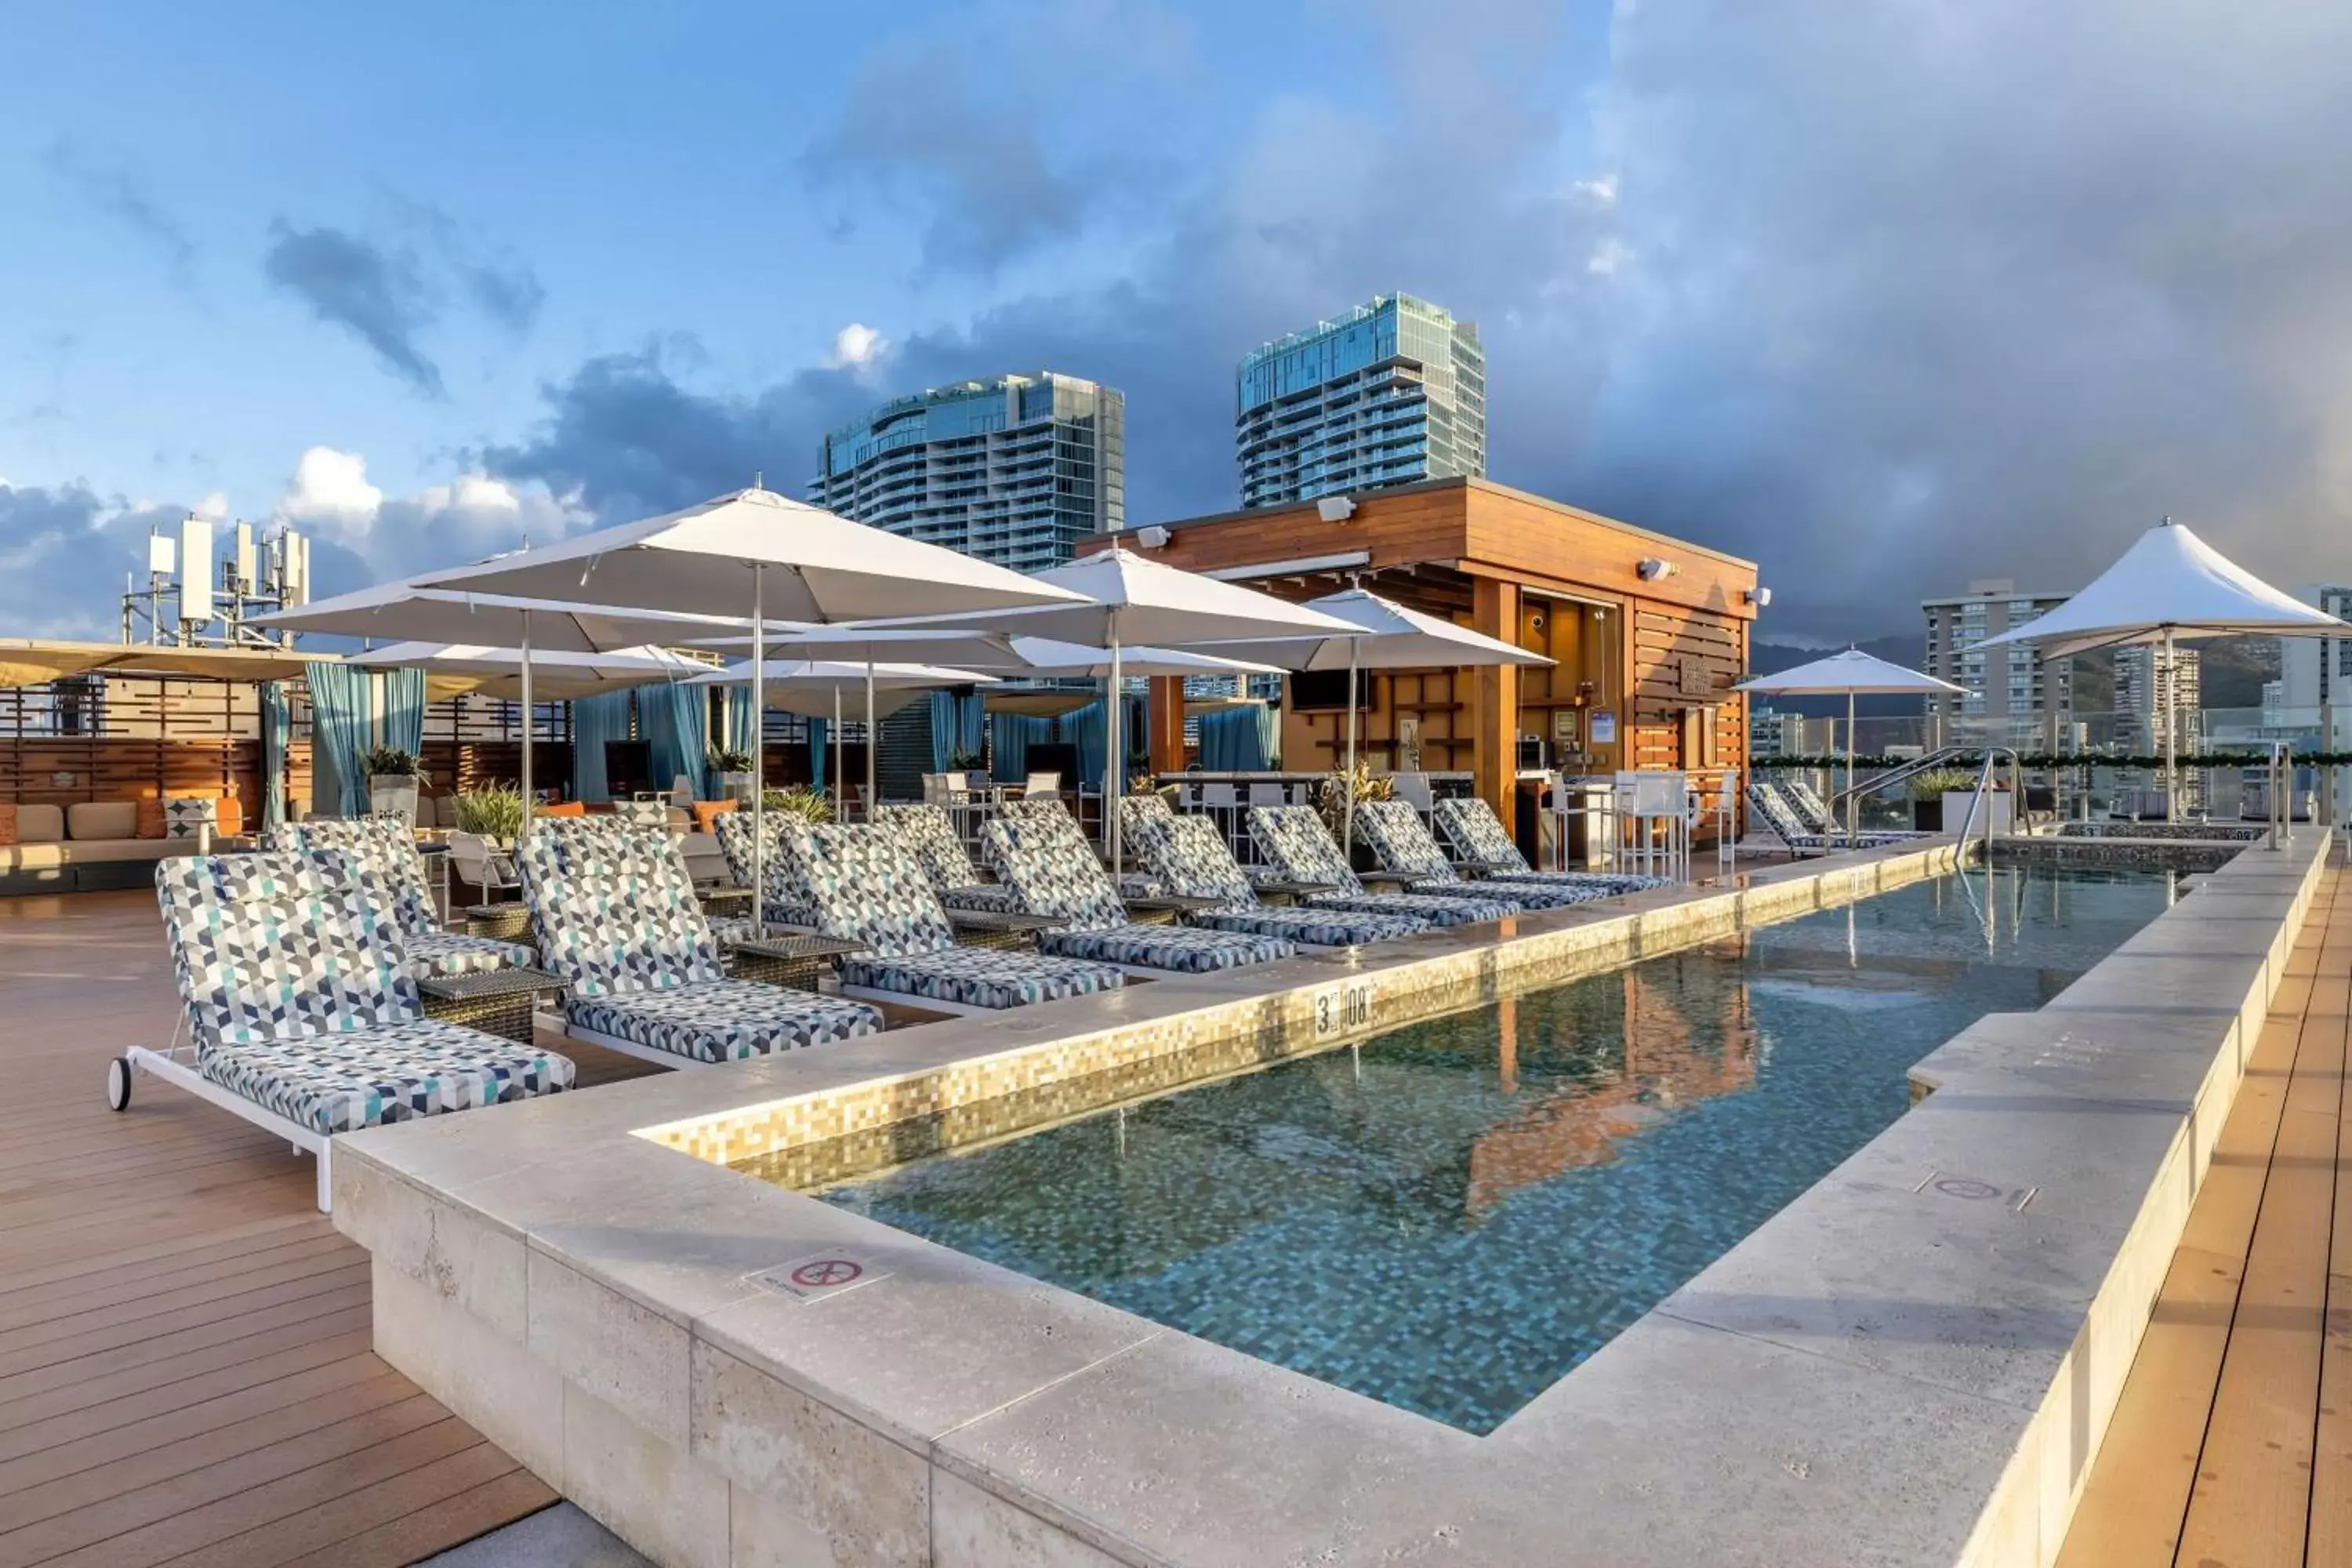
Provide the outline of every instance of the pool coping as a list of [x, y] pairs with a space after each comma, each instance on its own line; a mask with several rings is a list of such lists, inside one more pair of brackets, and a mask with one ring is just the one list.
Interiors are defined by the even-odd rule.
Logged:
[[1125, 1563], [1575, 1560], [1616, 1563], [1713, 1561], [2048, 1562], [2060, 1536], [2324, 860], [2325, 835], [2305, 834], [2286, 852], [2244, 852], [2039, 1012], [1986, 1018], [1919, 1064], [1924, 1102], [1492, 1434], [1480, 1438], [1116, 1310], [662, 1145], [788, 1102], [1006, 1072], [1071, 1038], [1174, 1030], [1255, 1009], [1262, 1029], [1291, 1027], [1317, 995], [1365, 978], [1452, 1007], [1582, 963], [1613, 963], [1918, 879], [1952, 860], [1948, 838], [1749, 872], [1737, 889], [1676, 889], [1517, 920], [1502, 943], [1473, 928], [1234, 975], [1178, 978], [1057, 1007], [1076, 1034], [1038, 1039], [1037, 1017], [972, 1019], [706, 1072], [684, 1073], [337, 1139], [335, 1222], [373, 1254], [379, 1353], [657, 1561]]

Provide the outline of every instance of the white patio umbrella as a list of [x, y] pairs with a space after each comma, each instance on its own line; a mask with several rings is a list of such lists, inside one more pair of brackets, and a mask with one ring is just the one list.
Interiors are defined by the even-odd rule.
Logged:
[[1349, 791], [1343, 814], [1343, 847], [1352, 854], [1353, 784], [1358, 747], [1358, 723], [1355, 696], [1360, 671], [1366, 668], [1414, 668], [1452, 667], [1551, 665], [1552, 658], [1396, 603], [1360, 587], [1307, 601], [1307, 606], [1335, 616], [1360, 628], [1360, 635], [1221, 645], [1217, 650], [1259, 658], [1296, 671], [1345, 669], [1348, 675], [1345, 757]]
[[435, 589], [412, 576], [253, 618], [255, 625], [290, 631], [373, 638], [415, 639], [515, 649], [523, 719], [520, 769], [525, 829], [529, 825], [533, 788], [533, 670], [543, 652], [608, 653], [642, 647], [649, 642], [682, 640], [686, 636], [749, 627], [751, 622], [719, 616], [629, 610], [601, 605]]
[[1731, 688], [1736, 691], [1798, 695], [1843, 695], [1847, 699], [1845, 785], [1848, 804], [1847, 831], [1850, 840], [1855, 832], [1858, 797], [1854, 795], [1854, 698], [1861, 694], [1927, 694], [1963, 692], [1965, 688], [1852, 648], [1770, 675], [1754, 677]]
[[[1257, 592], [1161, 563], [1116, 546], [1040, 574], [1029, 580], [1075, 594], [1085, 602], [953, 617], [956, 625], [972, 629], [1013, 631], [1086, 644], [1108, 651], [1110, 699], [1106, 705], [1105, 838], [1115, 873], [1119, 862], [1118, 800], [1125, 763], [1118, 696], [1125, 673], [1121, 649], [1129, 643], [1181, 647], [1246, 638], [1305, 635], [1358, 636], [1361, 629], [1348, 621]], [[900, 617], [877, 626], [908, 624], [918, 617]], [[926, 616], [932, 625], [945, 625], [945, 616]]]
[[[568, 700], [644, 685], [690, 679], [712, 668], [653, 644], [605, 653], [534, 649], [528, 658], [537, 700]], [[368, 668], [419, 668], [426, 674], [429, 682], [445, 679], [466, 693], [511, 700], [520, 699], [526, 660], [520, 648], [405, 640], [351, 657], [349, 663]]]
[[[845, 800], [845, 748], [840, 738], [844, 693], [863, 691], [866, 710], [868, 799], [875, 798], [876, 721], [898, 711], [927, 692], [950, 686], [992, 684], [996, 677], [975, 671], [916, 664], [836, 660], [786, 660], [764, 665], [761, 705], [814, 718], [830, 717], [834, 729], [835, 790]], [[752, 666], [748, 660], [696, 675], [688, 684], [730, 686], [750, 684]]]
[[[2187, 527], [2168, 518], [2146, 531], [2114, 564], [2065, 603], [2029, 623], [1972, 646], [1979, 649], [2013, 642], [2036, 645], [2041, 661], [2107, 647], [2156, 643], [2164, 668], [2170, 668], [2177, 642], [2231, 636], [2346, 636], [2352, 626], [2263, 582], [2213, 550]], [[2175, 704], [2162, 703], [2167, 820], [2175, 819]]]
[[[753, 629], [764, 634], [769, 618], [826, 624], [912, 614], [939, 615], [1079, 601], [1075, 592], [946, 549], [886, 532], [755, 487], [659, 517], [596, 531], [482, 564], [425, 576], [426, 585], [655, 610], [748, 616]], [[753, 873], [756, 884], [764, 845], [761, 748], [754, 745]], [[763, 689], [764, 637], [751, 644], [752, 686]], [[764, 929], [755, 906], [754, 934]]]

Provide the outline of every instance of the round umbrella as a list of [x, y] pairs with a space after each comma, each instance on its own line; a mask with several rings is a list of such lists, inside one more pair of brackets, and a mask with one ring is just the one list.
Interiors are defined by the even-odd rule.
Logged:
[[1845, 787], [1848, 804], [1847, 830], [1850, 841], [1856, 830], [1858, 797], [1854, 795], [1854, 698], [1859, 694], [1919, 694], [1963, 692], [1965, 688], [1877, 658], [1853, 647], [1772, 675], [1754, 677], [1731, 688], [1736, 691], [1780, 694], [1844, 695], [1847, 699]]
[[[2114, 564], [2065, 603], [2025, 625], [1972, 646], [1978, 649], [2012, 642], [2035, 645], [2041, 661], [2106, 647], [2157, 643], [2163, 668], [2170, 668], [2176, 642], [2230, 636], [2341, 636], [2352, 634], [2352, 626], [2263, 582], [2213, 550], [2187, 527], [2168, 518], [2147, 531]], [[2163, 708], [2162, 736], [2168, 821], [2175, 819], [2175, 703], [2159, 696], [2157, 662], [2151, 659], [2150, 698]]]

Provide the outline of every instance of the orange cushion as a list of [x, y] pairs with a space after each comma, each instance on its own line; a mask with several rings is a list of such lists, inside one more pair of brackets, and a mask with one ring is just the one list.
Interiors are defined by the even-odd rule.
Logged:
[[137, 808], [135, 837], [142, 838], [162, 838], [167, 835], [163, 802], [160, 799], [141, 799], [136, 803]]
[[695, 801], [692, 805], [695, 831], [705, 834], [714, 833], [716, 817], [738, 809], [739, 802], [731, 798], [719, 801]]
[[244, 829], [241, 804], [237, 796], [224, 793], [217, 797], [215, 832], [225, 836], [240, 836]]
[[551, 817], [570, 817], [583, 816], [587, 815], [585, 804], [574, 801], [536, 808], [538, 815]]
[[12, 846], [17, 843], [17, 808], [16, 803], [0, 803], [0, 846]]

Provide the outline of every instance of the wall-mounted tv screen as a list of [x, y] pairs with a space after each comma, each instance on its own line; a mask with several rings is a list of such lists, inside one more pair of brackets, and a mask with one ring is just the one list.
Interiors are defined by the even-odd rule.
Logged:
[[[1290, 677], [1288, 689], [1289, 704], [1298, 711], [1343, 710], [1347, 703], [1348, 672], [1343, 670], [1297, 672]], [[1355, 706], [1360, 711], [1370, 709], [1371, 672], [1359, 670]]]

